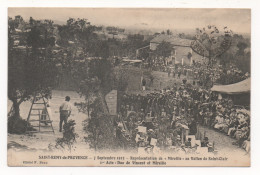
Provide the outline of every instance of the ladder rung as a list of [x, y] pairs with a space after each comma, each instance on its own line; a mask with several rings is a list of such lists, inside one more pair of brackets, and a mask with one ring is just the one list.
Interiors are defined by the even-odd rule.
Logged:
[[[52, 127], [47, 125], [45, 126], [40, 126], [41, 128], [44, 127]], [[34, 125], [36, 126], [30, 126], [33, 127], [39, 127], [39, 125]]]
[[[40, 105], [44, 105], [46, 106], [45, 100], [44, 99], [42, 95], [41, 97], [41, 94], [39, 94], [34, 97], [34, 100], [31, 107], [27, 121], [29, 122], [27, 123], [34, 122], [40, 122], [38, 123], [33, 123], [38, 125], [33, 125], [27, 126], [27, 128], [29, 127], [36, 128], [37, 130], [34, 129], [34, 131], [25, 131], [28, 133], [34, 133], [47, 132], [51, 132], [55, 133], [53, 128], [52, 123], [53, 121], [49, 119], [47, 120], [41, 120], [41, 117], [39, 116], [48, 116], [48, 113], [43, 114], [43, 111], [47, 109], [45, 108], [41, 108], [40, 106], [34, 106], [34, 109], [33, 107], [34, 103], [35, 105], [39, 104]], [[30, 120], [31, 115], [32, 116], [37, 116], [40, 118], [37, 118]], [[43, 131], [39, 128], [44, 128], [48, 131]], [[30, 111], [38, 111], [38, 114], [36, 114], [37, 112], [30, 113], [32, 112]], [[39, 99], [43, 99], [43, 100], [39, 100]], [[50, 125], [47, 124], [51, 123], [50, 124]], [[51, 129], [53, 130], [48, 130]], [[39, 129], [37, 129], [38, 127]]]
[[29, 122], [32, 121], [38, 121], [51, 123], [53, 121], [49, 120], [29, 120]]
[[29, 114], [32, 116], [36, 116], [41, 115], [42, 116], [46, 116], [48, 114]]
[[40, 116], [38, 115], [43, 116], [48, 116], [45, 114], [32, 114], [30, 115], [31, 117], [36, 116]]
[[40, 121], [38, 120], [29, 120], [29, 122]]
[[36, 133], [40, 131], [25, 131], [27, 132], [31, 132]]
[[45, 132], [53, 132], [53, 133], [55, 132], [51, 130], [49, 131], [27, 131], [27, 133], [32, 132], [33, 133], [35, 133], [42, 132], [40, 133]]
[[53, 132], [53, 133], [55, 132], [51, 130], [49, 131], [39, 131], [42, 132]]
[[52, 127], [49, 125], [45, 125], [47, 126], [41, 126], [41, 128], [43, 128]]

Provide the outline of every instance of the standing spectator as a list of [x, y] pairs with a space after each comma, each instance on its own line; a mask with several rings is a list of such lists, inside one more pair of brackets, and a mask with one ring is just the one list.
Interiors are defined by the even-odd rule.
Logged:
[[145, 91], [146, 89], [146, 81], [143, 77], [142, 82], [142, 90]]
[[180, 79], [181, 73], [180, 69], [179, 71], [178, 69], [178, 79]]
[[171, 71], [171, 69], [169, 68], [167, 68], [168, 77], [170, 77]]
[[68, 96], [65, 97], [65, 102], [62, 103], [59, 109], [60, 113], [60, 120], [59, 127], [59, 131], [62, 132], [62, 128], [63, 120], [66, 125], [67, 123], [68, 118], [71, 114], [72, 108], [72, 106], [69, 101], [70, 101], [70, 97]]
[[195, 118], [191, 118], [191, 122], [189, 126], [190, 130], [190, 135], [196, 135], [197, 131], [197, 122], [193, 119]]
[[154, 85], [153, 84], [154, 78], [151, 74], [150, 76], [150, 86]]
[[173, 68], [172, 73], [172, 77], [175, 78], [175, 70]]

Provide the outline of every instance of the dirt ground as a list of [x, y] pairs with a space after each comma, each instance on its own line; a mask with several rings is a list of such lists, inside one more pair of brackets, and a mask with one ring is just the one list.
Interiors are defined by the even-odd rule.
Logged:
[[199, 126], [199, 133], [200, 131], [203, 135], [205, 132], [205, 136], [208, 137], [210, 142], [214, 142], [215, 147], [218, 152], [226, 154], [225, 153], [229, 154], [231, 153], [237, 155], [243, 156], [250, 157], [250, 154], [247, 154], [246, 151], [236, 145], [231, 144], [236, 141], [236, 140], [228, 136], [227, 136], [223, 133], [216, 131], [212, 129], [206, 128], [208, 127]]
[[[87, 115], [78, 111], [78, 110], [74, 105], [75, 102], [81, 102], [85, 99], [80, 98], [80, 97], [76, 92], [70, 91], [60, 91], [54, 90], [52, 93], [52, 98], [50, 101], [51, 112], [52, 110], [51, 118], [55, 134], [51, 132], [41, 133], [35, 133], [32, 135], [24, 135], [8, 134], [8, 148], [18, 151], [26, 149], [29, 150], [48, 150], [49, 144], [55, 145], [55, 140], [58, 138], [62, 138], [62, 132], [59, 132], [59, 108], [60, 104], [64, 101], [67, 95], [71, 97], [71, 103], [73, 107], [71, 117], [68, 119], [73, 119], [76, 123], [75, 127], [75, 131], [79, 136], [75, 145], [76, 148], [82, 147], [83, 148], [88, 148], [87, 144], [84, 141], [84, 137], [85, 135], [83, 129], [82, 123], [87, 117]], [[31, 101], [22, 103], [20, 109], [22, 119], [27, 119], [28, 114], [31, 106]], [[8, 100], [8, 111], [11, 107], [12, 103]]]
[[[182, 81], [185, 77], [187, 79], [187, 83], [188, 83], [192, 84], [193, 80], [192, 77], [187, 77], [183, 75], [181, 75], [180, 79], [177, 78], [177, 74], [174, 78], [172, 75], [172, 73], [168, 78], [168, 73], [164, 72], [157, 71], [153, 71], [152, 74], [152, 75], [154, 78], [153, 83], [151, 83], [149, 78], [147, 77], [145, 77], [147, 82], [146, 91], [138, 90], [134, 90], [128, 91], [128, 93], [133, 94], [140, 94], [144, 95], [152, 92], [162, 90], [162, 89], [170, 87], [170, 88], [173, 87], [174, 83], [177, 83], [178, 87], [181, 83], [182, 85]], [[134, 83], [140, 83], [140, 81], [135, 81], [137, 82], [131, 82]]]

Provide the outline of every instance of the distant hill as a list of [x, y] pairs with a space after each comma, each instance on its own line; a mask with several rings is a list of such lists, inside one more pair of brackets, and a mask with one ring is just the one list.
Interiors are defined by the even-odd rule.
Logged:
[[63, 25], [65, 25], [67, 22], [66, 21], [54, 20], [53, 19], [54, 24]]

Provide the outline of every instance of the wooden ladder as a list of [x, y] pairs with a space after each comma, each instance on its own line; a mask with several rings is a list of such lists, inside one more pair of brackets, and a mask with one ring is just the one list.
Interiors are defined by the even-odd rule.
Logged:
[[[38, 95], [35, 95], [33, 99], [32, 103], [27, 119], [27, 125], [26, 132], [29, 133], [48, 132], [53, 132], [54, 135], [54, 128], [53, 130], [52, 120], [50, 119], [50, 115], [47, 109], [47, 105], [45, 100], [42, 94]], [[33, 130], [29, 130], [29, 128], [33, 128]], [[46, 128], [50, 128], [48, 131], [48, 129], [46, 130]], [[38, 102], [41, 101], [43, 102]], [[45, 129], [43, 129], [44, 127]], [[44, 124], [46, 125], [43, 125]]]

